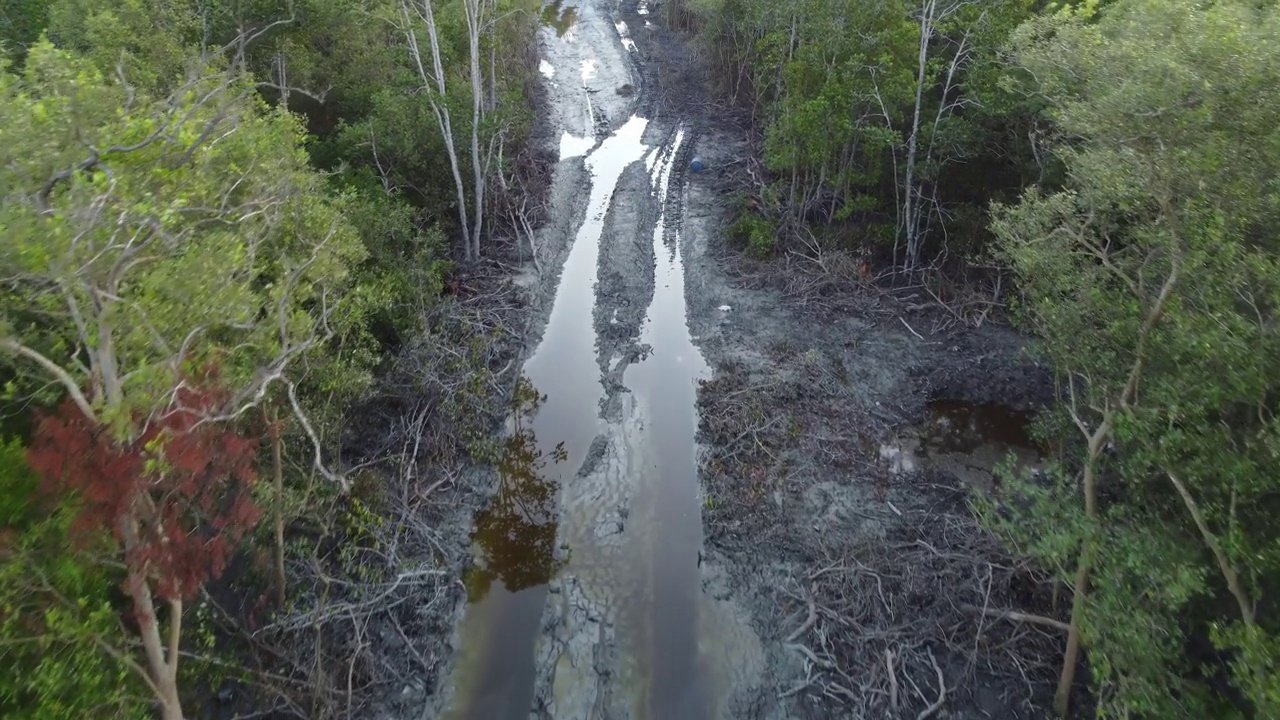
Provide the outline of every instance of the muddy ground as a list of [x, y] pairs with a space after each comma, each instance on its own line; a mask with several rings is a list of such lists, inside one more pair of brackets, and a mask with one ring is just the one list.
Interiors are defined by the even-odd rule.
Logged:
[[[779, 263], [746, 263], [724, 242], [725, 198], [736, 182], [728, 170], [694, 182], [687, 225], [691, 324], [717, 374], [699, 393], [708, 566], [725, 568], [729, 590], [749, 612], [768, 652], [768, 669], [751, 718], [885, 717], [895, 697], [902, 717], [914, 717], [942, 699], [949, 717], [1037, 717], [1053, 675], [1058, 637], [984, 618], [982, 609], [1025, 609], [1043, 602], [1042, 588], [1027, 585], [1028, 574], [977, 527], [968, 503], [974, 488], [957, 473], [924, 462], [903, 468], [886, 452], [926, 420], [929, 404], [942, 399], [1034, 409], [1050, 390], [1045, 372], [1023, 356], [1021, 337], [997, 325], [929, 332], [947, 319], [940, 313], [907, 311], [913, 293], [847, 285], [834, 312], [810, 291], [791, 292], [796, 280]], [[728, 135], [708, 136], [701, 151], [713, 167], [731, 162], [741, 147]]]
[[[1053, 678], [1060, 637], [997, 620], [982, 612], [1043, 604], [1043, 588], [1028, 583], [1029, 574], [977, 528], [968, 501], [974, 489], [954, 473], [924, 462], [904, 472], [882, 452], [925, 421], [930, 404], [940, 400], [1031, 410], [1050, 398], [1050, 375], [1024, 352], [1025, 339], [994, 321], [975, 328], [930, 305], [924, 288], [896, 288], [827, 276], [815, 263], [747, 260], [723, 235], [736, 195], [752, 188], [743, 167], [750, 154], [745, 132], [717, 121], [724, 114], [701, 101], [712, 94], [694, 70], [667, 84], [682, 93], [665, 101], [698, 118], [703, 129], [696, 150], [711, 170], [691, 177], [684, 228], [690, 326], [716, 376], [699, 390], [707, 571], [746, 610], [766, 650], [768, 668], [741, 718], [915, 717], [925, 711], [944, 717], [1039, 717]], [[665, 37], [653, 60], [661, 67], [693, 68], [679, 38]]]
[[[1023, 353], [1024, 340], [992, 318], [976, 329], [933, 307], [919, 288], [887, 286], [824, 273], [805, 260], [748, 261], [723, 235], [737, 194], [750, 188], [748, 132], [716, 103], [689, 39], [664, 27], [661, 15], [636, 0], [593, 4], [594, 12], [627, 25], [633, 48], [598, 24], [580, 23], [589, 47], [609, 47], [623, 62], [600, 64], [589, 90], [551, 76], [540, 132], [546, 151], [568, 154], [562, 136], [602, 139], [635, 113], [649, 119], [644, 141], [656, 147], [682, 127], [688, 138], [673, 167], [671, 184], [683, 194], [673, 221], [681, 230], [689, 330], [713, 374], [698, 390], [698, 464], [705, 543], [700, 562], [703, 592], [714, 604], [723, 635], [750, 635], [760, 657], [726, 675], [717, 717], [751, 720], [864, 717], [1031, 718], [1041, 714], [1061, 639], [1050, 631], [1012, 624], [993, 615], [1002, 610], [1044, 609], [1046, 589], [977, 527], [969, 506], [973, 486], [937, 464], [896, 465], [884, 450], [913, 433], [938, 399], [1031, 410], [1046, 401], [1051, 390], [1047, 372]], [[626, 168], [603, 221], [594, 312], [599, 365], [607, 380], [600, 416], [618, 419], [625, 397], [621, 374], [644, 353], [640, 328], [654, 291], [654, 256], [649, 237], [660, 210], [642, 163]], [[546, 326], [562, 267], [587, 210], [581, 159], [560, 160], [548, 192], [549, 215], [535, 241], [540, 262], [525, 266], [514, 278], [526, 310], [529, 353]], [[630, 717], [602, 671], [587, 704], [556, 710], [555, 653], [573, 644], [573, 634], [555, 630], [557, 610], [547, 603], [531, 718]], [[387, 706], [387, 717], [443, 717], [456, 692], [445, 681], [466, 639], [455, 630], [446, 643], [438, 638], [419, 644], [425, 674]], [[493, 472], [479, 469], [442, 491], [432, 512], [455, 577], [462, 577], [472, 516], [497, 482]], [[459, 627], [466, 608], [459, 580], [421, 608], [436, 628]], [[685, 171], [694, 154], [708, 165], [700, 174]], [[626, 518], [625, 497], [609, 523]], [[595, 443], [591, 452], [598, 461], [608, 443]], [[552, 598], [574, 590], [552, 583]], [[608, 664], [609, 640], [595, 667]]]

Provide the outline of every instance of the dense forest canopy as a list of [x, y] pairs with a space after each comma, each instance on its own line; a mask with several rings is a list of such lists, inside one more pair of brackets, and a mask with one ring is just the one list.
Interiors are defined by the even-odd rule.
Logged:
[[[8, 0], [0, 10], [0, 400], [0, 661], [0, 716], [23, 718], [184, 716], [226, 676], [259, 678], [262, 694], [300, 717], [341, 717], [353, 698], [326, 691], [327, 630], [284, 622], [242, 644], [227, 625], [262, 613], [301, 618], [318, 598], [405, 577], [377, 543], [395, 514], [380, 476], [360, 472], [343, 441], [368, 404], [408, 405], [428, 464], [493, 460], [497, 350], [515, 331], [457, 301], [455, 274], [471, 272], [527, 234], [539, 8], [533, 0]], [[886, 279], [944, 283], [971, 293], [1012, 293], [1010, 316], [1057, 374], [1060, 402], [1044, 411], [1039, 430], [1060, 449], [1050, 473], [1026, 477], [1008, 469], [997, 494], [973, 501], [988, 529], [1055, 575], [1070, 611], [1055, 712], [1068, 714], [1080, 684], [1102, 718], [1280, 718], [1280, 426], [1277, 422], [1280, 284], [1280, 4], [1272, 0], [797, 0], [669, 0], [665, 18], [694, 36], [720, 103], [751, 130], [753, 182], [726, 232], [758, 259], [799, 248], [847, 255]], [[232, 569], [260, 603], [213, 619], [218, 579]], [[247, 670], [247, 657], [271, 657], [269, 669]]]
[[[146, 716], [153, 705], [166, 717], [181, 718], [200, 676], [240, 676], [227, 662], [225, 618], [210, 617], [205, 581], [216, 580], [235, 557], [275, 556], [236, 576], [304, 609], [313, 598], [308, 579], [286, 568], [285, 556], [324, 558], [329, 574], [380, 581], [364, 553], [384, 519], [367, 507], [381, 496], [352, 472], [343, 444], [355, 412], [373, 399], [427, 401], [436, 439], [427, 455], [447, 463], [477, 452], [498, 410], [489, 396], [493, 334], [512, 331], [466, 315], [445, 290], [456, 259], [474, 262], [510, 239], [511, 201], [527, 167], [537, 6], [515, 2], [282, 2], [41, 0], [5, 4], [0, 26], [5, 57], [0, 75], [0, 278], [0, 370], [5, 383], [3, 583], [0, 652], [11, 669], [0, 683], [0, 713], [7, 717]], [[351, 698], [311, 697], [312, 717], [329, 715]], [[317, 688], [334, 668], [296, 669]], [[314, 692], [305, 686], [273, 690], [295, 701]]]

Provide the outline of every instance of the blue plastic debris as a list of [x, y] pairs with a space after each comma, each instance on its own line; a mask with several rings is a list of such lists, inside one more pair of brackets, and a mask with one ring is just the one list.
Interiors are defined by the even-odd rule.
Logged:
[[697, 157], [693, 157], [691, 164], [691, 168], [695, 173], [703, 170], [704, 166], [703, 161]]

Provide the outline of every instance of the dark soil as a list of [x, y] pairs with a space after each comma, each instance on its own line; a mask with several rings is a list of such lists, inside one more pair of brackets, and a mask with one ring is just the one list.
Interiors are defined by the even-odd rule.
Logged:
[[701, 131], [696, 150], [709, 169], [690, 178], [684, 228], [690, 326], [716, 376], [699, 390], [707, 565], [727, 576], [728, 591], [752, 616], [751, 623], [765, 645], [768, 666], [760, 687], [739, 703], [742, 718], [915, 717], [940, 701], [934, 716], [1024, 718], [1041, 716], [1056, 673], [1062, 639], [1057, 630], [1011, 623], [989, 614], [1003, 609], [1052, 613], [1042, 576], [1013, 557], [977, 525], [969, 503], [974, 490], [945, 472], [926, 470], [892, 475], [878, 452], [881, 445], [924, 420], [928, 402], [943, 399], [1035, 410], [1052, 398], [1051, 375], [1026, 352], [1026, 340], [1003, 322], [998, 310], [979, 317], [934, 301], [926, 281], [862, 278], [858, 258], [784, 243], [773, 259], [752, 261], [724, 235], [738, 199], [753, 190], [762, 170], [752, 158], [750, 136], [731, 108], [716, 108], [686, 37], [660, 31], [646, 60], [661, 82], [657, 106], [695, 121]]

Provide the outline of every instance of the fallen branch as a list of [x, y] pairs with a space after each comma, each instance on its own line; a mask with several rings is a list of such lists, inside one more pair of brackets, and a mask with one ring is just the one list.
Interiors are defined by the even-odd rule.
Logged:
[[803, 645], [795, 643], [787, 643], [783, 646], [799, 653], [811, 661], [815, 665], [821, 667], [830, 667], [831, 663], [817, 657], [815, 653], [807, 647]]
[[892, 713], [896, 716], [898, 709], [898, 686], [894, 664], [894, 652], [887, 647], [885, 651], [885, 656], [890, 687], [890, 704]]
[[923, 336], [911, 327], [903, 318], [899, 317], [900, 322], [914, 335], [921, 340], [926, 340]]
[[925, 720], [939, 710], [945, 701], [946, 697], [946, 688], [943, 673], [936, 660], [931, 649], [929, 649], [928, 653], [930, 661], [936, 673], [939, 686], [939, 693], [936, 701], [917, 715], [917, 720]]
[[1069, 624], [1049, 617], [1007, 610], [1001, 610], [993, 608], [980, 608], [970, 605], [965, 605], [961, 608], [970, 612], [976, 612], [986, 616], [1017, 622], [1036, 624], [1054, 628], [1065, 632], [1069, 630]]

